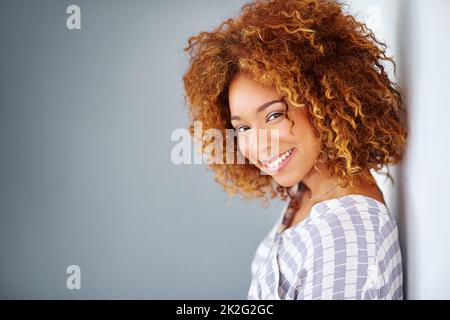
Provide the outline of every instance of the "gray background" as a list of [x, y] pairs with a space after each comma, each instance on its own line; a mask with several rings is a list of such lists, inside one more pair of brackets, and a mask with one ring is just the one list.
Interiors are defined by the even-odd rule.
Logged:
[[[1, 185], [0, 196], [0, 298], [193, 298], [244, 298], [250, 282], [250, 261], [257, 244], [282, 207], [275, 204], [265, 211], [258, 204], [233, 200], [230, 206], [226, 206], [226, 196], [204, 165], [173, 165], [170, 156], [174, 142], [169, 139], [173, 130], [187, 126], [186, 108], [183, 101], [182, 78], [187, 59], [183, 50], [188, 37], [205, 28], [210, 28], [240, 8], [243, 1], [2, 1], [0, 7], [0, 65], [1, 83], [0, 106]], [[70, 31], [66, 27], [66, 6], [79, 3], [81, 10], [81, 30]], [[81, 267], [81, 290], [66, 290], [66, 267], [72, 263]]]
[[[266, 210], [256, 201], [250, 203], [235, 197], [227, 207], [227, 197], [205, 165], [173, 165], [170, 156], [175, 143], [170, 138], [172, 131], [187, 126], [186, 107], [183, 100], [182, 76], [187, 66], [187, 57], [183, 51], [189, 37], [203, 30], [209, 30], [225, 19], [238, 13], [244, 1], [233, 0], [173, 1], [48, 1], [2, 1], [0, 8], [0, 298], [37, 299], [108, 299], [112, 298], [173, 299], [245, 299], [250, 282], [250, 263], [257, 245], [279, 215], [284, 204], [277, 200]], [[401, 182], [395, 186], [380, 183], [389, 204], [399, 221], [404, 255], [405, 287], [409, 298], [450, 298], [450, 256], [447, 248], [450, 213], [438, 201], [447, 195], [449, 176], [444, 164], [450, 153], [440, 145], [450, 139], [445, 129], [450, 110], [444, 93], [449, 84], [448, 79], [438, 75], [449, 68], [450, 46], [444, 40], [449, 29], [449, 3], [444, 0], [432, 0], [421, 6], [420, 1], [358, 0], [350, 2], [382, 39], [387, 40], [400, 65], [399, 78], [406, 88], [412, 109], [412, 149], [402, 170], [393, 169]], [[73, 264], [81, 266], [81, 290], [66, 290], [66, 267]], [[77, 3], [81, 8], [81, 30], [67, 30], [66, 25], [66, 7]], [[432, 156], [437, 149], [441, 157]]]

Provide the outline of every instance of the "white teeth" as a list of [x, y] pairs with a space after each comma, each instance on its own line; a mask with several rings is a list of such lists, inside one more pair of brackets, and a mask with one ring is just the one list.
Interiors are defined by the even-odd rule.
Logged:
[[276, 160], [270, 163], [266, 164], [266, 166], [272, 169], [278, 167], [281, 163], [283, 161], [292, 154], [292, 150], [293, 149], [289, 150], [283, 154]]

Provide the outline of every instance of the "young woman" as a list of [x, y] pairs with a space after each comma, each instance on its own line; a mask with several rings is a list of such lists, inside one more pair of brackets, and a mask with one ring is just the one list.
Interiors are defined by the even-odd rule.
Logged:
[[[190, 128], [193, 134], [194, 121], [201, 121], [204, 130], [212, 128], [218, 129], [226, 136], [226, 129], [235, 129], [238, 145], [232, 152], [242, 154], [249, 162], [244, 164], [210, 163], [218, 181], [230, 195], [239, 193], [248, 198], [259, 198], [265, 202], [278, 196], [289, 201], [276, 223], [257, 249], [251, 267], [252, 279], [247, 299], [402, 299], [402, 263], [396, 223], [371, 173], [401, 160], [407, 136], [401, 113], [405, 111], [398, 84], [388, 78], [382, 63], [395, 61], [385, 55], [386, 46], [378, 41], [369, 29], [345, 12], [342, 3], [328, 0], [277, 0], [273, 1], [257, 1], [244, 5], [238, 17], [227, 20], [211, 32], [203, 32], [189, 39], [186, 49], [191, 55], [189, 68], [183, 78], [191, 123]], [[276, 138], [260, 139], [260, 130], [277, 131]]]

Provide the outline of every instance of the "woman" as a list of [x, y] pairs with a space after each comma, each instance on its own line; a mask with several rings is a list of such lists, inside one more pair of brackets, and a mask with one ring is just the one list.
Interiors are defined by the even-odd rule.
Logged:
[[[189, 68], [183, 78], [191, 123], [190, 128], [193, 134], [193, 121], [201, 121], [204, 129], [216, 128], [226, 135], [227, 129], [235, 129], [239, 148], [233, 148], [234, 155], [242, 154], [249, 162], [242, 164], [209, 163], [218, 181], [230, 195], [239, 193], [248, 198], [259, 198], [265, 202], [278, 196], [289, 203], [272, 229], [257, 249], [251, 265], [252, 277], [247, 299], [402, 299], [402, 263], [396, 223], [370, 170], [381, 171], [385, 166], [400, 162], [406, 143], [406, 129], [401, 117], [404, 109], [399, 86], [388, 78], [382, 63], [395, 61], [385, 55], [387, 46], [380, 43], [366, 26], [344, 12], [342, 3], [324, 0], [277, 0], [273, 1], [257, 1], [244, 5], [238, 17], [226, 21], [211, 32], [203, 32], [189, 39], [186, 49], [191, 55]], [[263, 140], [258, 133], [265, 129], [270, 135]]]

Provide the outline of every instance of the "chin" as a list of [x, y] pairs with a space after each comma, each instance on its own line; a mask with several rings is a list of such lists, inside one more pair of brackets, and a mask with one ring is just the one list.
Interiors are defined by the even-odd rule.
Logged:
[[298, 165], [293, 167], [299, 168], [296, 170], [291, 169], [293, 168], [286, 168], [291, 170], [289, 170], [283, 171], [276, 174], [272, 175], [272, 177], [280, 186], [285, 187], [291, 187], [296, 185], [300, 183], [307, 175], [308, 171], [307, 167], [303, 167], [300, 165]]
[[277, 177], [273, 176], [273, 178], [280, 186], [289, 188], [294, 186], [298, 184], [301, 180], [302, 179], [298, 179], [291, 177]]

